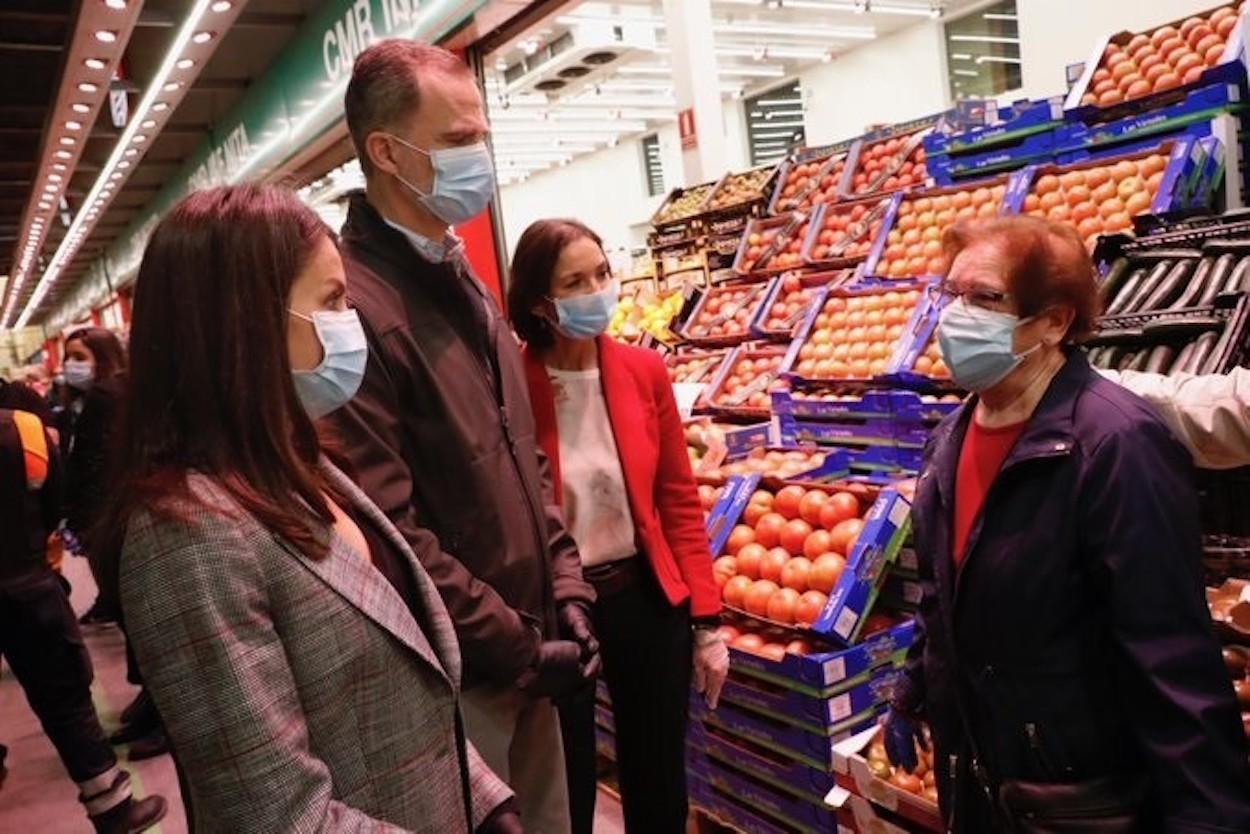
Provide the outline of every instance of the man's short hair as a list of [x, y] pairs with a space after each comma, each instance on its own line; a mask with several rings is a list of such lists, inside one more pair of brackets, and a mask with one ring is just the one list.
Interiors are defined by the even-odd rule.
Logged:
[[419, 79], [433, 72], [469, 75], [470, 69], [457, 55], [440, 47], [402, 39], [388, 39], [376, 43], [359, 54], [354, 63], [352, 76], [346, 90], [344, 102], [346, 121], [363, 173], [367, 176], [372, 175], [372, 164], [368, 157], [365, 144], [367, 137], [375, 131], [391, 129], [403, 119], [416, 113], [420, 105], [421, 96]]

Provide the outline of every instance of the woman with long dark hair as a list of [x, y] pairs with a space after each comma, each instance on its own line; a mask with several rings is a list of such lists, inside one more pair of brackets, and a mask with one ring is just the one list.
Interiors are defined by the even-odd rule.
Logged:
[[465, 740], [459, 716], [460, 656], [447, 611], [412, 548], [354, 482], [325, 458], [314, 421], [347, 402], [360, 385], [369, 352], [359, 319], [348, 307], [343, 267], [331, 231], [290, 192], [242, 185], [197, 192], [176, 205], [152, 232], [138, 276], [132, 332], [132, 370], [119, 441], [121, 468], [108, 538], [123, 541], [119, 584], [130, 638], [186, 779], [196, 832], [340, 831], [509, 832], [520, 830], [507, 789]]
[[90, 539], [108, 487], [106, 481], [108, 458], [117, 407], [121, 394], [126, 366], [125, 350], [119, 338], [109, 330], [99, 327], [87, 327], [73, 331], [66, 340], [63, 373], [70, 392], [70, 434], [66, 467], [65, 508], [67, 526], [77, 540], [80, 552], [85, 552], [98, 588], [98, 599], [80, 620], [85, 626], [117, 621], [117, 601], [109, 594], [109, 584], [102, 578], [107, 569], [102, 560], [103, 554]]
[[[625, 824], [630, 834], [675, 834], [686, 831], [685, 737], [691, 679], [713, 708], [728, 671], [728, 653], [716, 629], [721, 608], [703, 518], [673, 392], [659, 354], [617, 343], [604, 334], [616, 303], [617, 288], [599, 237], [577, 220], [549, 219], [535, 222], [522, 235], [514, 255], [508, 303], [512, 324], [525, 342], [525, 362], [539, 442], [552, 464], [557, 492], [581, 557], [584, 575], [598, 593], [592, 612], [613, 707]], [[590, 691], [560, 707], [575, 833], [589, 832], [594, 808], [594, 693]]]

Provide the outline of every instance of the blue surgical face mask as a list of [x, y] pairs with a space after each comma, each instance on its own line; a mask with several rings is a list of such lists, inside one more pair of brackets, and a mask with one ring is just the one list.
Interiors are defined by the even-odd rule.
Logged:
[[315, 421], [349, 402], [357, 392], [364, 377], [368, 356], [368, 347], [365, 334], [355, 309], [340, 311], [314, 311], [310, 316], [289, 309], [290, 314], [313, 324], [324, 353], [321, 363], [311, 371], [292, 370], [296, 391], [309, 416]]
[[65, 381], [70, 387], [80, 391], [85, 391], [90, 389], [94, 380], [94, 372], [91, 363], [85, 360], [67, 359], [63, 368]]
[[1031, 319], [1022, 319], [1010, 313], [993, 311], [970, 305], [960, 296], [942, 312], [938, 328], [939, 343], [943, 357], [956, 384], [972, 392], [982, 392], [992, 388], [1003, 380], [1022, 363], [1026, 357], [1041, 348], [1041, 342], [1020, 354], [1014, 353], [1014, 334], [1017, 327]]
[[615, 281], [603, 290], [594, 293], [555, 299], [551, 299], [558, 315], [554, 327], [564, 336], [571, 339], [584, 339], [597, 337], [606, 330], [611, 320], [618, 302], [619, 291]]
[[474, 218], [484, 210], [494, 195], [495, 185], [495, 173], [489, 150], [484, 142], [462, 147], [436, 149], [431, 151], [420, 148], [396, 136], [390, 136], [405, 147], [429, 157], [434, 171], [432, 192], [425, 193], [397, 173], [396, 178], [416, 196], [419, 202], [436, 217], [451, 226], [458, 225]]

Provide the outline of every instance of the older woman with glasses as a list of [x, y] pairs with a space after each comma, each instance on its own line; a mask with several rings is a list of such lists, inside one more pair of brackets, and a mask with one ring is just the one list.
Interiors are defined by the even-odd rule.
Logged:
[[1093, 372], [1075, 345], [1088, 333], [1098, 310], [1092, 267], [1081, 240], [1069, 227], [1031, 218], [1005, 218], [954, 227], [943, 240], [949, 270], [939, 290], [944, 305], [938, 332], [942, 353], [955, 381], [975, 394], [931, 435], [912, 510], [923, 575], [922, 629], [886, 726], [887, 749], [896, 764], [914, 770], [920, 718], [928, 721], [938, 753], [935, 768], [946, 822], [954, 832], [1250, 832], [1250, 767], [1233, 694], [1214, 639], [1203, 595], [1197, 502], [1187, 453], [1144, 401]]

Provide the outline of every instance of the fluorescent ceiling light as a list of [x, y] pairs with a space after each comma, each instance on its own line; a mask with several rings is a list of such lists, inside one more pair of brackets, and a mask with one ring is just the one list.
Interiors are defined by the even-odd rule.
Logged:
[[755, 103], [761, 106], [775, 106], [798, 105], [802, 104], [802, 98], [796, 98], [792, 99], [758, 99]]
[[731, 45], [718, 47], [714, 49], [716, 55], [728, 57], [741, 57], [754, 58], [761, 60], [772, 58], [789, 58], [799, 60], [819, 60], [826, 54], [826, 50], [776, 46], [759, 46]]
[[993, 56], [988, 55], [984, 56], [979, 56], [976, 60], [976, 64], [991, 63], [1021, 64], [1021, 59], [1002, 56]]
[[98, 70], [102, 69], [106, 66], [106, 62], [97, 58], [86, 58], [83, 62], [86, 67], [93, 70]]
[[[600, 121], [574, 122], [562, 123], [559, 127], [559, 131], [562, 135], [571, 133], [638, 132], [645, 130], [647, 126], [644, 121]], [[496, 136], [507, 136], [530, 133], [552, 133], [553, 127], [549, 124], [536, 123], [530, 124], [507, 124], [496, 132]]]
[[956, 75], [968, 77], [979, 77], [979, 72], [975, 70], [961, 69], [956, 69], [952, 71]]
[[973, 55], [968, 53], [952, 53], [950, 57], [954, 60], [960, 60], [965, 61], [973, 59]]
[[90, 112], [90, 108], [88, 105], [81, 103], [75, 103], [71, 105], [71, 109], [76, 113], [83, 114]]
[[736, 66], [720, 66], [717, 73], [724, 76], [734, 76], [768, 78], [779, 78], [784, 77], [785, 71], [783, 67], [777, 66], [760, 66], [756, 67]]
[[791, 122], [755, 122], [755, 124], [761, 127], [776, 128], [787, 128], [791, 127], [800, 128], [804, 127], [804, 121], [793, 121]]
[[756, 21], [749, 22], [719, 23], [713, 25], [714, 31], [729, 34], [754, 35], [771, 35], [833, 39], [872, 40], [877, 36], [874, 27], [834, 27], [815, 25], [792, 25], [772, 24]]
[[97, 85], [89, 82], [82, 82], [78, 84], [77, 89], [83, 92], [90, 93], [95, 93], [98, 89]]
[[102, 43], [114, 43], [117, 39], [117, 32], [110, 30], [99, 30], [95, 32], [95, 38]]
[[964, 35], [956, 34], [948, 36], [951, 41], [960, 42], [996, 43], [1015, 44], [1020, 44], [1019, 38], [1011, 37], [983, 35]]
[[982, 15], [983, 19], [990, 20], [1017, 21], [1018, 19], [1017, 15], [1004, 13], [997, 13], [987, 12]]

